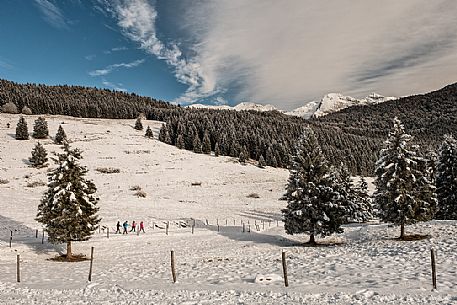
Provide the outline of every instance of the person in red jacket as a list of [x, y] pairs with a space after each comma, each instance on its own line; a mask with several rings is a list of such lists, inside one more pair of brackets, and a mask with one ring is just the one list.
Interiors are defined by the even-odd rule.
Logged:
[[136, 232], [136, 223], [134, 220], [132, 223], [130, 232], [133, 232], [131, 231]]
[[144, 226], [144, 224], [142, 220], [140, 223], [140, 227], [139, 232], [143, 231], [143, 233], [145, 233]]

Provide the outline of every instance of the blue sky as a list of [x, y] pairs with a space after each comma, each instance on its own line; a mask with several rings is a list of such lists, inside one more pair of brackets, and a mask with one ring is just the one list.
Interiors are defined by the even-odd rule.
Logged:
[[169, 0], [0, 0], [0, 77], [19, 82], [83, 85], [126, 91], [183, 104], [193, 103], [234, 104], [244, 101], [271, 104], [286, 110], [298, 107], [329, 92], [338, 92], [359, 97], [375, 92], [391, 96], [401, 96], [429, 91], [457, 81], [457, 1], [451, 0], [375, 0], [355, 1], [351, 0], [329, 1], [297, 0], [205, 0], [191, 1]]

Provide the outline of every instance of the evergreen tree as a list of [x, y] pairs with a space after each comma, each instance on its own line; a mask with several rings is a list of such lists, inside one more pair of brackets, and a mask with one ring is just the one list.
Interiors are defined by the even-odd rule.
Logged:
[[276, 156], [273, 156], [271, 160], [271, 164], [270, 164], [271, 166], [276, 168], [278, 165], [277, 161]]
[[28, 127], [27, 124], [26, 120], [21, 116], [18, 122], [16, 130], [16, 139], [19, 140], [25, 140], [29, 139]]
[[134, 129], [139, 130], [143, 130], [143, 127], [141, 117], [138, 117], [136, 120], [135, 124]]
[[457, 220], [457, 141], [450, 135], [446, 135], [439, 149], [436, 177], [437, 196], [438, 200], [437, 219], [442, 219]]
[[45, 229], [48, 233], [49, 241], [53, 243], [67, 243], [67, 259], [72, 259], [72, 254], [71, 241], [87, 241], [94, 232], [101, 219], [97, 215], [99, 208], [96, 206], [97, 200], [93, 195], [96, 191], [96, 187], [92, 181], [85, 179], [87, 169], [79, 164], [79, 160], [82, 159], [80, 150], [76, 149], [71, 149], [67, 142], [65, 143], [63, 153], [57, 155], [57, 159], [53, 159], [58, 166], [48, 174], [48, 189], [45, 193], [38, 207], [38, 211], [36, 220], [44, 225]]
[[182, 134], [179, 134], [176, 141], [176, 147], [179, 149], [184, 149], [185, 147], [185, 142]]
[[243, 164], [245, 164], [246, 160], [246, 158], [243, 152], [240, 152], [239, 158], [239, 162]]
[[215, 145], [214, 152], [214, 153], [217, 158], [220, 154], [220, 151], [219, 144], [217, 141]]
[[150, 127], [148, 126], [145, 133], [145, 137], [152, 139], [153, 137], [153, 133]]
[[260, 155], [260, 157], [258, 163], [258, 167], [263, 168], [265, 168], [266, 165], [265, 160], [263, 156], [264, 155]]
[[285, 197], [288, 201], [287, 208], [282, 210], [284, 218], [286, 234], [291, 234], [306, 233], [310, 235], [310, 244], [315, 244], [315, 235], [326, 236], [335, 233], [340, 233], [343, 231], [341, 227], [346, 218], [346, 211], [343, 205], [342, 198], [336, 189], [337, 183], [337, 177], [330, 169], [313, 132], [310, 128], [306, 128], [296, 147], [296, 153], [293, 157]]
[[46, 120], [42, 117], [38, 117], [38, 118], [35, 122], [34, 126], [33, 137], [37, 139], [42, 139], [47, 138], [49, 134], [48, 127]]
[[203, 139], [202, 148], [202, 152], [205, 154], [210, 154], [211, 152], [211, 143], [209, 135], [207, 131], [205, 131]]
[[32, 151], [32, 157], [28, 159], [31, 163], [33, 167], [37, 167], [38, 168], [47, 166], [46, 162], [48, 161], [47, 154], [47, 153], [44, 147], [38, 142]]
[[162, 124], [162, 125], [159, 131], [159, 141], [164, 142], [165, 142], [166, 132], [167, 131], [166, 128], [165, 124]]
[[425, 221], [429, 220], [433, 217], [436, 206], [436, 198], [433, 187], [427, 178], [427, 161], [417, 156], [417, 148], [410, 144], [412, 137], [405, 133], [404, 127], [399, 119], [395, 118], [393, 128], [384, 144], [384, 148], [380, 151], [380, 157], [376, 164], [376, 191], [374, 195], [374, 202], [378, 207], [380, 217], [383, 221], [390, 222], [400, 226], [400, 239], [405, 239], [405, 233], [404, 226], [419, 221]]
[[54, 143], [57, 144], [61, 145], [62, 144], [67, 140], [67, 137], [65, 132], [62, 126], [60, 124], [57, 132], [54, 138]]
[[193, 143], [193, 151], [196, 153], [202, 153], [202, 146], [199, 136], [197, 135], [199, 134], [195, 135]]

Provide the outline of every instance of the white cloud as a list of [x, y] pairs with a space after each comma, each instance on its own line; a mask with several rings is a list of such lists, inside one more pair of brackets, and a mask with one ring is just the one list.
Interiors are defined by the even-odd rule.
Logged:
[[63, 13], [62, 12], [54, 3], [49, 0], [34, 0], [36, 5], [37, 5], [43, 15], [44, 20], [50, 24], [51, 25], [59, 29], [68, 29], [68, 25]]
[[90, 76], [101, 76], [106, 75], [119, 68], [131, 68], [136, 67], [140, 65], [145, 62], [145, 59], [140, 59], [129, 63], [125, 63], [113, 64], [106, 67], [102, 69], [91, 71], [89, 73]]
[[128, 50], [128, 48], [124, 46], [120, 46], [122, 47], [115, 47], [109, 50], [106, 50], [102, 52], [105, 54], [111, 54], [113, 52], [123, 51]]
[[139, 44], [140, 47], [149, 53], [164, 61], [173, 68], [177, 80], [182, 83], [188, 85], [188, 88], [184, 95], [174, 102], [185, 102], [213, 95], [216, 91], [215, 83], [211, 82], [211, 78], [207, 76], [199, 63], [191, 58], [185, 58], [176, 43], [165, 44], [157, 38], [155, 24], [157, 16], [157, 12], [154, 7], [146, 0], [116, 0], [114, 6], [106, 1], [104, 3], [117, 19], [120, 27], [125, 35], [133, 41]]
[[88, 54], [90, 55], [86, 55], [84, 58], [89, 61], [90, 61], [96, 58], [96, 55], [94, 54]]
[[120, 84], [117, 84], [110, 82], [105, 79], [103, 79], [102, 82], [103, 85], [110, 88], [115, 90], [118, 91], [125, 92], [128, 90], [122, 87], [123, 85], [119, 83]]

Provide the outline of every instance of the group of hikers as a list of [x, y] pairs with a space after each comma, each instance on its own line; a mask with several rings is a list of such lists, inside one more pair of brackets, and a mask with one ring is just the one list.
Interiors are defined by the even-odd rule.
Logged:
[[[129, 231], [128, 230], [129, 225], [128, 221], [126, 221], [121, 225], [120, 221], [118, 221], [116, 227], [117, 229], [115, 233], [117, 234], [117, 233], [121, 234], [121, 226], [123, 229], [122, 234], [128, 234]], [[131, 229], [130, 232], [136, 232], [137, 224], [134, 220], [131, 225]], [[142, 220], [139, 225], [139, 228], [138, 233], [142, 231], [144, 234], [145, 232], [144, 227], [144, 223]]]

